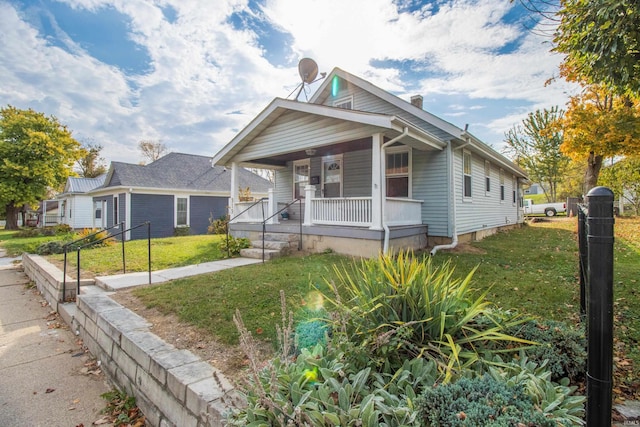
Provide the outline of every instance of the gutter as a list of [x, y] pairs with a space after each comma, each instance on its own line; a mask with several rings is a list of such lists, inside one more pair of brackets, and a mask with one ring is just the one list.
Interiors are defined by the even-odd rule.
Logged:
[[396, 137], [386, 142], [381, 145], [381, 172], [382, 178], [381, 182], [382, 204], [382, 223], [384, 231], [384, 235], [383, 254], [387, 255], [389, 248], [389, 239], [390, 231], [385, 219], [386, 197], [386, 179], [384, 175], [386, 170], [386, 154], [385, 149], [396, 142], [408, 135], [409, 131], [409, 127], [405, 127], [402, 133]]

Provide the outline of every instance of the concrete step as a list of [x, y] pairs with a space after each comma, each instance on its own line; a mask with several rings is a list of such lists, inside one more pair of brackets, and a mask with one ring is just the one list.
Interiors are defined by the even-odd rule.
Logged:
[[[290, 243], [286, 241], [281, 241], [265, 240], [264, 243], [264, 249], [285, 250], [290, 248]], [[263, 240], [250, 241], [253, 248], [263, 248]]]
[[[274, 241], [293, 242], [297, 242], [299, 239], [299, 234], [289, 233], [265, 233], [264, 238], [265, 241]], [[262, 237], [262, 233], [260, 233], [259, 237], [260, 241]]]
[[[241, 249], [240, 254], [243, 257], [257, 259], [262, 259], [263, 253], [263, 249], [259, 248], [244, 248], [246, 249]], [[268, 249], [264, 249], [264, 259], [267, 260], [273, 259], [282, 256], [282, 252], [280, 250]]]

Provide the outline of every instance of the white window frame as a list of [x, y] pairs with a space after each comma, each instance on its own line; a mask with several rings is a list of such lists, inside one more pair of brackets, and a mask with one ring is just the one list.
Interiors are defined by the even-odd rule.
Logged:
[[[389, 178], [408, 177], [408, 192], [407, 196], [393, 196], [396, 197], [407, 198], [412, 199], [412, 151], [410, 147], [404, 146], [399, 146], [397, 147], [390, 147], [385, 150], [385, 168], [384, 172], [385, 176], [385, 193], [388, 191], [388, 186], [386, 183], [387, 179]], [[395, 154], [400, 154], [403, 153], [407, 153], [408, 165], [406, 173], [387, 173], [389, 167], [388, 162], [388, 158], [387, 156]]]
[[[174, 228], [183, 227], [189, 227], [190, 225], [189, 217], [190, 197], [187, 195], [181, 196], [183, 195], [176, 195], [174, 198]], [[185, 213], [186, 215], [185, 220], [185, 224], [178, 224], [178, 202], [183, 198], [186, 202], [186, 209]]]
[[[473, 196], [473, 159], [470, 151], [466, 150], [463, 150], [462, 155], [462, 195], [464, 201], [471, 201]], [[468, 158], [469, 164], [469, 173], [466, 173], [465, 168], [465, 159]], [[466, 194], [466, 178], [469, 177], [469, 195]]]
[[491, 190], [491, 165], [490, 161], [486, 160], [485, 160], [484, 164], [485, 182], [484, 184], [485, 188], [485, 194], [486, 196], [490, 196]]
[[[293, 167], [292, 172], [292, 200], [296, 199], [295, 189], [296, 191], [296, 184], [306, 182], [306, 185], [309, 185], [311, 172], [311, 163], [309, 158], [305, 159], [299, 160], [294, 161], [292, 167]], [[306, 181], [302, 180], [298, 181], [297, 180], [296, 166], [303, 166], [306, 165], [308, 172]], [[305, 194], [304, 185], [300, 189], [300, 198], [303, 199], [305, 198]]]
[[517, 183], [517, 178], [514, 176], [512, 176], [512, 187], [513, 185], [512, 192], [512, 206], [516, 206], [517, 204], [517, 192], [518, 188]]
[[499, 175], [500, 191], [500, 203], [504, 203], [506, 199], [506, 194], [505, 183], [504, 170], [500, 169]]
[[119, 195], [114, 195], [113, 198], [112, 205], [113, 223], [112, 225], [114, 226], [119, 223]]
[[[343, 97], [338, 99], [333, 102], [333, 106], [337, 108], [341, 108], [351, 110], [355, 109], [354, 108], [353, 96], [346, 96], [348, 97]], [[350, 108], [347, 108], [342, 105], [349, 104], [350, 104]]]

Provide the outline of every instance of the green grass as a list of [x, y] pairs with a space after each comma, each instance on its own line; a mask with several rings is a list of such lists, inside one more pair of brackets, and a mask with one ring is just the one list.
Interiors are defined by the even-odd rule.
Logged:
[[0, 246], [6, 250], [8, 256], [17, 256], [23, 253], [34, 253], [39, 245], [50, 241], [61, 240], [65, 238], [70, 238], [70, 236], [48, 236], [26, 237], [16, 237], [18, 231], [1, 229], [0, 232]]
[[[226, 254], [221, 252], [219, 243], [225, 237], [221, 235], [199, 235], [195, 236], [187, 236], [151, 239], [151, 253], [152, 271], [202, 263], [222, 259]], [[119, 274], [123, 272], [122, 245], [119, 241], [109, 246], [91, 249], [84, 249], [80, 251], [81, 274], [98, 276], [105, 275]], [[148, 243], [147, 239], [126, 241], [124, 246], [125, 250], [126, 272], [148, 271]], [[68, 269], [75, 271], [77, 264], [77, 254], [73, 252], [68, 255]], [[48, 255], [48, 259], [62, 263], [63, 255]]]
[[318, 296], [312, 285], [316, 285], [326, 291], [325, 279], [334, 279], [333, 265], [348, 261], [348, 258], [333, 254], [324, 254], [301, 257], [280, 258], [264, 264], [258, 264], [177, 280], [165, 285], [140, 288], [133, 292], [150, 307], [155, 307], [164, 312], [176, 313], [181, 320], [190, 323], [211, 333], [227, 344], [237, 343], [237, 331], [232, 319], [236, 309], [240, 309], [245, 325], [254, 335], [266, 340], [273, 340], [275, 336], [275, 325], [281, 323], [280, 290], [285, 290], [288, 310], [295, 311], [299, 308], [312, 303]]

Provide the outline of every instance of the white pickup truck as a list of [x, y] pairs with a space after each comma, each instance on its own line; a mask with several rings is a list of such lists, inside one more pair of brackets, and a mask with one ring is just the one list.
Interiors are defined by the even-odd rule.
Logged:
[[543, 214], [549, 217], [553, 217], [559, 213], [566, 213], [566, 203], [563, 202], [559, 203], [546, 203], [534, 204], [533, 200], [529, 199], [524, 199], [524, 214], [527, 215]]

